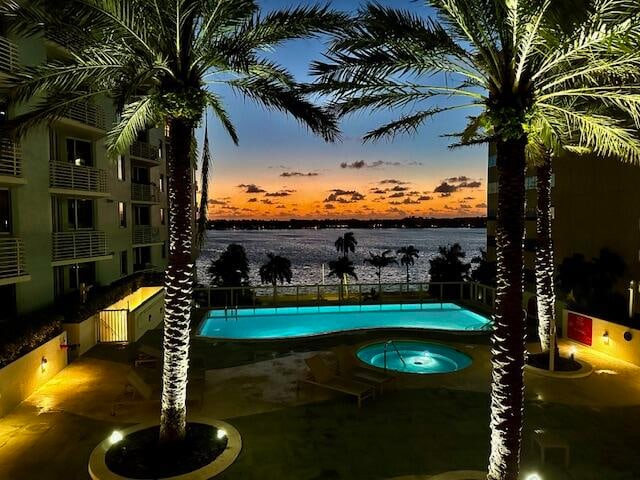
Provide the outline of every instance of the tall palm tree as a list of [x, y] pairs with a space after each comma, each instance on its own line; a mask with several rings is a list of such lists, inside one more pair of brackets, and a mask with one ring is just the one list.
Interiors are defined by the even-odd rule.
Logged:
[[291, 283], [292, 277], [291, 261], [285, 257], [271, 253], [267, 253], [268, 260], [259, 268], [259, 275], [262, 283], [270, 283], [273, 287], [273, 299], [275, 303], [277, 295], [277, 283], [285, 284], [283, 282]]
[[401, 255], [400, 264], [406, 267], [406, 279], [408, 285], [410, 282], [410, 278], [409, 271], [410, 267], [414, 265], [416, 260], [419, 256], [419, 251], [415, 247], [411, 245], [412, 246], [404, 246], [397, 250], [397, 254]]
[[343, 253], [343, 256], [348, 257], [349, 252], [355, 252], [355, 248], [358, 243], [354, 236], [353, 232], [346, 232], [345, 234], [337, 239], [334, 245], [339, 253]]
[[224, 106], [219, 86], [226, 85], [241, 96], [271, 109], [287, 113], [329, 141], [337, 136], [336, 124], [324, 110], [311, 104], [288, 71], [260, 53], [290, 40], [332, 31], [345, 20], [344, 16], [321, 7], [300, 7], [261, 15], [256, 0], [65, 0], [52, 9], [50, 0], [13, 0], [0, 4], [3, 11], [12, 15], [17, 32], [21, 34], [62, 30], [74, 38], [68, 58], [52, 60], [35, 67], [23, 67], [2, 84], [10, 88], [11, 103], [18, 105], [34, 99], [31, 110], [15, 121], [16, 133], [20, 134], [33, 125], [58, 118], [76, 104], [95, 98], [112, 98], [120, 112], [119, 120], [107, 134], [108, 149], [114, 154], [124, 152], [141, 131], [160, 124], [168, 126], [170, 141], [167, 160], [169, 211], [169, 254], [166, 280], [163, 381], [160, 437], [164, 443], [184, 439], [186, 427], [186, 393], [189, 350], [189, 320], [193, 285], [192, 232], [193, 215], [192, 178], [194, 131], [206, 110], [210, 109], [234, 142], [238, 141], [236, 130]]
[[[518, 477], [524, 400], [525, 320], [522, 315], [524, 215], [526, 154], [532, 117], [537, 116], [540, 120], [565, 116], [584, 142], [595, 136], [625, 138], [624, 147], [640, 159], [640, 150], [629, 128], [593, 115], [576, 100], [595, 95], [606, 97], [606, 91], [615, 92], [608, 101], [614, 104], [624, 103], [639, 108], [637, 72], [640, 65], [640, 53], [628, 44], [638, 39], [637, 3], [626, 0], [593, 1], [587, 21], [579, 19], [577, 27], [568, 33], [557, 27], [552, 8], [559, 3], [548, 0], [426, 0], [435, 14], [429, 18], [371, 3], [359, 9], [359, 21], [333, 40], [327, 53], [328, 61], [314, 63], [313, 72], [317, 77], [316, 91], [335, 94], [334, 109], [343, 116], [364, 109], [379, 110], [396, 109], [402, 111], [401, 117], [366, 134], [365, 141], [391, 138], [401, 133], [415, 133], [430, 118], [441, 112], [470, 108], [478, 110], [461, 136], [462, 145], [495, 141], [497, 153], [498, 208], [496, 221], [497, 287], [492, 341], [491, 444], [488, 472], [488, 480], [514, 480]], [[599, 78], [622, 66], [627, 70], [628, 82], [615, 88], [574, 89], [573, 82], [578, 78]], [[552, 53], [541, 48], [551, 37], [557, 47]], [[556, 85], [561, 86], [553, 94], [553, 98], [563, 98], [562, 107], [546, 93]], [[600, 154], [611, 154], [611, 146], [604, 142]], [[478, 136], [478, 129], [487, 134]]]
[[369, 253], [369, 258], [365, 258], [364, 262], [369, 264], [375, 268], [376, 268], [376, 274], [378, 279], [379, 287], [379, 291], [381, 294], [381, 279], [382, 269], [394, 264], [398, 263], [395, 257], [391, 257], [387, 256], [391, 253], [391, 250], [386, 250], [379, 254]]
[[330, 277], [334, 276], [340, 279], [340, 291], [339, 295], [340, 299], [343, 299], [347, 276], [349, 276], [357, 280], [358, 278], [352, 261], [345, 256], [340, 256], [337, 260], [329, 261], [328, 265], [329, 267], [329, 271], [328, 276]]

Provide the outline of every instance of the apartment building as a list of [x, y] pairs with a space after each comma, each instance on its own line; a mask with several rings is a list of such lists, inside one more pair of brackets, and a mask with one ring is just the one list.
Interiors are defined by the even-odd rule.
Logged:
[[[598, 256], [601, 249], [606, 247], [621, 256], [626, 264], [626, 273], [617, 286], [620, 292], [626, 294], [630, 281], [640, 280], [640, 167], [610, 159], [599, 158], [595, 155], [587, 156], [566, 155], [554, 161], [554, 173], [552, 178], [553, 230], [556, 264], [578, 252], [588, 259]], [[535, 293], [535, 276], [534, 272], [536, 240], [536, 192], [537, 180], [535, 168], [529, 168], [526, 177], [526, 230], [524, 259], [526, 288], [527, 292]], [[491, 146], [489, 150], [488, 175], [488, 209], [487, 250], [490, 259], [495, 259], [495, 222], [497, 207], [497, 174], [495, 148]]]
[[[105, 285], [140, 270], [165, 267], [167, 253], [166, 138], [163, 129], [151, 129], [140, 136], [126, 155], [112, 156], [105, 147], [105, 135], [116, 119], [115, 108], [108, 99], [75, 105], [53, 125], [35, 128], [17, 143], [3, 138], [0, 143], [0, 306], [0, 318], [8, 318], [44, 307], [74, 291], [94, 285]], [[63, 41], [53, 38], [8, 38], [0, 32], [0, 76], [21, 64], [33, 65], [68, 54]], [[14, 115], [4, 109], [3, 115]]]

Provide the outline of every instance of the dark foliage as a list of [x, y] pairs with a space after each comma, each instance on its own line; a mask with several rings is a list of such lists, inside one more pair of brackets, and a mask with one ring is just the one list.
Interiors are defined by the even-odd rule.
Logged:
[[495, 261], [488, 261], [486, 250], [481, 249], [480, 256], [472, 257], [471, 263], [476, 266], [470, 271], [470, 279], [483, 285], [495, 287], [496, 283], [497, 265]]
[[291, 261], [287, 258], [269, 253], [267, 254], [268, 260], [259, 268], [259, 273], [262, 283], [268, 283], [275, 286], [279, 281], [282, 285], [286, 281], [287, 283], [291, 283], [292, 278]]
[[210, 284], [222, 287], [235, 287], [248, 285], [249, 275], [249, 266], [245, 248], [238, 244], [230, 244], [220, 255], [217, 260], [213, 260], [208, 270], [210, 277]]
[[471, 265], [462, 261], [467, 255], [462, 249], [460, 244], [456, 243], [452, 245], [439, 247], [439, 255], [429, 261], [430, 265], [430, 280], [433, 282], [461, 282], [467, 279]]

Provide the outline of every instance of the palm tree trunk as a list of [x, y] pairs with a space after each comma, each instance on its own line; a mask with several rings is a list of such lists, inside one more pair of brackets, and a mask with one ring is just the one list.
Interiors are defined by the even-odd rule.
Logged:
[[538, 244], [537, 242], [535, 269], [536, 281], [536, 293], [538, 320], [538, 333], [542, 350], [549, 351], [552, 331], [555, 321], [554, 261], [552, 236], [551, 199], [552, 155], [549, 151], [543, 165], [538, 168], [537, 179], [537, 222], [536, 227]]
[[193, 129], [193, 124], [182, 119], [172, 118], [168, 120], [170, 132], [170, 148], [167, 156], [169, 211], [169, 252], [165, 283], [165, 313], [163, 343], [163, 369], [160, 440], [166, 444], [184, 439], [186, 428], [186, 396], [189, 353], [190, 319], [192, 300], [194, 266], [192, 256], [192, 226], [193, 218], [192, 209], [193, 201], [191, 145]]
[[407, 285], [409, 285], [410, 281], [409, 269], [409, 265], [407, 263], [406, 268], [406, 275]]
[[488, 480], [518, 480], [524, 398], [524, 365], [526, 325], [522, 312], [524, 212], [525, 198], [525, 139], [500, 141], [497, 145], [498, 192], [498, 207], [496, 227], [497, 269], [497, 283], [494, 325], [492, 337], [492, 363], [493, 367], [491, 395], [491, 449], [488, 471]]

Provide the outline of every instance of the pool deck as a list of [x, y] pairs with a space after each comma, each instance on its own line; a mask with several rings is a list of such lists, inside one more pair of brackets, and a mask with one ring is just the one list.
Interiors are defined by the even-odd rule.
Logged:
[[[215, 362], [230, 361], [222, 346], [194, 340], [193, 354], [199, 367], [192, 369], [192, 385], [203, 384], [203, 402], [190, 406], [190, 412], [223, 419], [238, 427], [246, 443], [236, 465], [217, 479], [271, 479], [424, 478], [446, 470], [477, 469], [484, 467], [488, 438], [488, 389], [490, 377], [489, 349], [487, 345], [446, 342], [474, 357], [473, 366], [459, 372], [445, 375], [401, 376], [396, 389], [358, 408], [352, 400], [320, 389], [305, 388], [297, 395], [296, 382], [305, 375], [304, 358], [317, 353], [313, 350], [289, 352], [248, 349], [245, 357], [224, 368], [213, 368]], [[159, 401], [137, 402], [120, 406], [115, 417], [110, 414], [114, 400], [122, 393], [134, 350], [101, 345], [67, 367], [6, 417], [0, 419], [0, 477], [14, 480], [87, 479], [86, 466], [91, 449], [115, 429], [153, 420], [158, 417]], [[576, 356], [593, 364], [596, 370], [589, 378], [570, 380], [549, 378], [526, 373], [527, 405], [524, 445], [523, 468], [537, 466], [537, 456], [529, 447], [531, 430], [542, 427], [562, 430], [573, 446], [573, 463], [568, 470], [555, 466], [548, 467], [543, 480], [623, 480], [640, 478], [640, 460], [635, 460], [635, 446], [640, 437], [635, 427], [640, 421], [640, 368], [578, 347]], [[147, 383], [158, 385], [161, 371], [157, 368], [140, 368]], [[142, 340], [156, 346], [160, 335], [156, 330]], [[388, 440], [374, 441], [382, 431]], [[322, 348], [320, 353], [330, 359], [331, 355]], [[570, 347], [562, 341], [562, 351]], [[288, 445], [275, 451], [275, 445]]]

